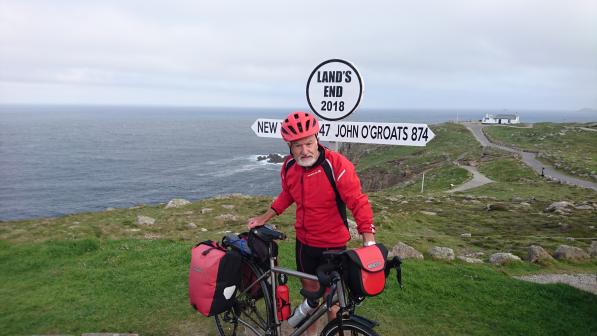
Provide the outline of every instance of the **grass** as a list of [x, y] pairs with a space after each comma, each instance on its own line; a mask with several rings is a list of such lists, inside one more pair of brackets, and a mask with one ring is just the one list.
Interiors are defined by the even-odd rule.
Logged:
[[[190, 248], [195, 242], [208, 239], [219, 240], [227, 232], [244, 232], [247, 219], [267, 209], [273, 198], [234, 195], [198, 201], [182, 208], [165, 209], [163, 205], [142, 205], [132, 208], [22, 221], [0, 222], [0, 335], [100, 332], [132, 332], [147, 335], [186, 335], [204, 332], [214, 335], [213, 320], [201, 317], [189, 307], [187, 295], [187, 280]], [[597, 195], [594, 191], [545, 181], [510, 154], [491, 149], [481, 149], [466, 129], [458, 124], [433, 125], [436, 138], [425, 148], [401, 147], [373, 147], [356, 154], [361, 180], [381, 190], [369, 193], [378, 231], [376, 239], [390, 248], [400, 240], [425, 253], [432, 246], [449, 246], [458, 255], [476, 252], [485, 253], [484, 260], [493, 252], [511, 252], [524, 258], [529, 245], [540, 245], [552, 253], [561, 243], [586, 249], [596, 234], [595, 210], [572, 209], [569, 214], [545, 213], [544, 209], [553, 202], [566, 200], [575, 204], [597, 204]], [[479, 335], [496, 334], [566, 334], [597, 335], [597, 298], [565, 285], [540, 285], [513, 280], [510, 276], [537, 273], [595, 273], [597, 260], [582, 263], [554, 262], [546, 265], [520, 263], [502, 267], [426, 261], [420, 262], [407, 261], [404, 265], [405, 289], [401, 290], [391, 281], [383, 295], [368, 300], [358, 312], [382, 323], [376, 330], [381, 334]], [[272, 221], [290, 237], [279, 245], [281, 265], [294, 268], [294, 207]], [[466, 192], [447, 193], [451, 184], [461, 184], [471, 177], [453, 161], [477, 165], [480, 171], [496, 182]], [[297, 279], [290, 279], [293, 306], [300, 302]], [[154, 226], [137, 225], [138, 214], [156, 218]], [[419, 190], [423, 171], [425, 175], [425, 192]], [[488, 206], [497, 206], [500, 210], [488, 211]]]
[[349, 156], [357, 162], [357, 169], [366, 190], [381, 190], [390, 186], [401, 186], [410, 184], [416, 179], [421, 177], [423, 172], [441, 170], [437, 173], [431, 172], [430, 178], [437, 174], [444, 174], [446, 179], [444, 184], [430, 187], [443, 190], [449, 190], [451, 183], [459, 183], [467, 178], [466, 172], [455, 168], [454, 161], [462, 160], [467, 161], [479, 157], [481, 153], [481, 148], [472, 135], [463, 125], [449, 123], [430, 126], [437, 136], [425, 147], [380, 146], [358, 145], [350, 145]]
[[494, 141], [526, 150], [541, 153], [538, 158], [570, 174], [589, 179], [593, 176], [597, 179], [597, 132], [586, 130], [589, 124], [570, 124], [536, 123], [533, 128], [493, 127], [484, 128], [486, 134]]
[[[146, 335], [185, 335], [203, 332], [214, 335], [213, 320], [197, 315], [188, 304], [187, 283], [190, 243], [161, 240], [117, 240], [103, 241], [90, 239], [71, 241], [50, 241], [25, 244], [0, 243], [0, 280], [3, 284], [0, 290], [0, 322], [2, 335], [100, 332], [128, 332]], [[385, 292], [380, 296], [368, 299], [358, 312], [382, 323], [376, 329], [380, 334], [477, 335], [503, 334], [554, 335], [560, 334], [593, 335], [597, 330], [597, 300], [595, 296], [563, 285], [540, 285], [514, 280], [507, 275], [508, 267], [499, 272], [488, 266], [473, 266], [460, 263], [418, 262], [407, 261], [403, 266], [405, 289], [398, 289], [392, 274]], [[283, 242], [281, 246], [281, 265], [293, 267], [292, 242]], [[297, 296], [295, 283], [292, 294], [296, 306]]]

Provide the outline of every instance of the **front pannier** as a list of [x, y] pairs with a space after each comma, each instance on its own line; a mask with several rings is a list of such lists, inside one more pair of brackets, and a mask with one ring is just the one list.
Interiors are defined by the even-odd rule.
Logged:
[[193, 247], [192, 252], [189, 274], [189, 293], [190, 303], [194, 308], [205, 316], [212, 316], [227, 310], [232, 305], [241, 279], [240, 275], [241, 257], [237, 251], [229, 251], [217, 243], [209, 240], [200, 243]]
[[383, 244], [377, 244], [363, 247], [345, 252], [348, 257], [345, 273], [345, 279], [351, 293], [356, 297], [375, 296], [383, 292], [385, 285], [385, 264], [388, 252]]

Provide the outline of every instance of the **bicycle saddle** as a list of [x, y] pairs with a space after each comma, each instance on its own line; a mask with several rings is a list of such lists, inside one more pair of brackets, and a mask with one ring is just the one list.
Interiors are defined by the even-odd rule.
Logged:
[[286, 239], [286, 235], [282, 232], [276, 230], [271, 227], [271, 226], [267, 224], [262, 226], [251, 229], [251, 232], [261, 239], [266, 242], [270, 242], [274, 240], [282, 240]]

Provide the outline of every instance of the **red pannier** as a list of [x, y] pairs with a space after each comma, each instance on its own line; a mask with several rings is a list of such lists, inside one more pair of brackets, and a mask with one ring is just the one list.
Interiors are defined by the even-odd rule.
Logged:
[[229, 251], [215, 242], [209, 240], [200, 243], [193, 247], [192, 252], [189, 274], [189, 292], [190, 304], [198, 311], [204, 315], [209, 317], [227, 310], [232, 305], [241, 280], [240, 276], [241, 256], [237, 251]]
[[345, 271], [346, 275], [345, 279], [352, 294], [357, 297], [375, 296], [383, 292], [385, 285], [385, 265], [388, 252], [383, 244], [377, 244], [359, 248], [353, 250], [349, 250], [345, 252], [348, 257], [347, 266]]

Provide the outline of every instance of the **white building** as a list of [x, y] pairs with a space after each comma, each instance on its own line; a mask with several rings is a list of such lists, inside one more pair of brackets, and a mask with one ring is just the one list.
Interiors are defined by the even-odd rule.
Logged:
[[494, 115], [486, 114], [482, 121], [483, 124], [516, 124], [520, 123], [518, 114], [500, 114]]

